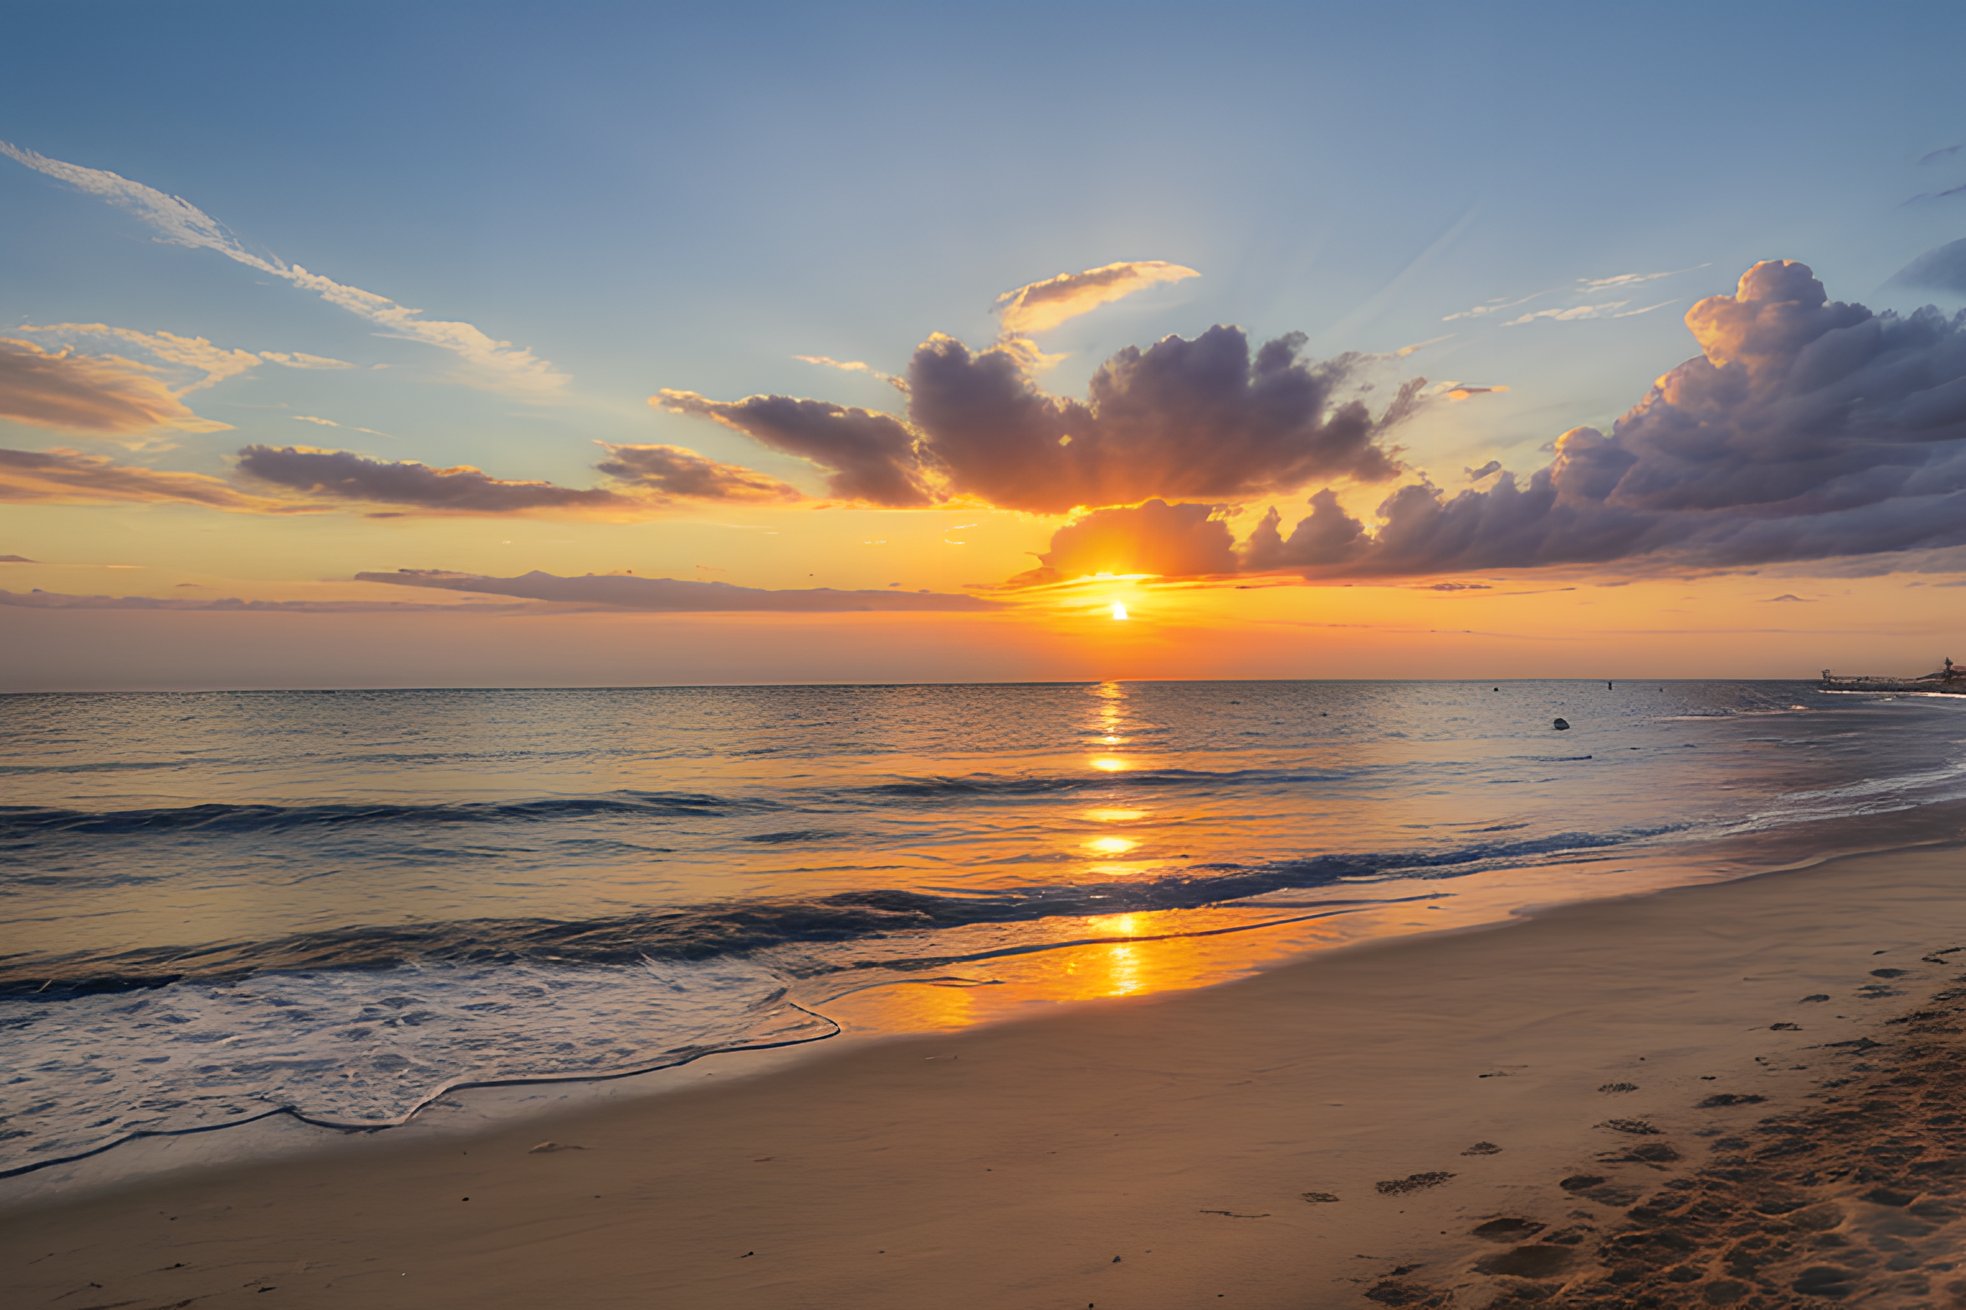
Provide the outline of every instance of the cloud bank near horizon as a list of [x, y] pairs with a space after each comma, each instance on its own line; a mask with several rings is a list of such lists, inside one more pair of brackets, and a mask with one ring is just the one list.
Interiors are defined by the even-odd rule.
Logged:
[[393, 572], [362, 572], [355, 575], [357, 581], [475, 593], [568, 604], [661, 613], [758, 612], [793, 613], [850, 612], [983, 612], [999, 608], [999, 602], [974, 596], [924, 591], [754, 588], [727, 583], [619, 574], [556, 575], [536, 570], [513, 578], [440, 570], [404, 569]]

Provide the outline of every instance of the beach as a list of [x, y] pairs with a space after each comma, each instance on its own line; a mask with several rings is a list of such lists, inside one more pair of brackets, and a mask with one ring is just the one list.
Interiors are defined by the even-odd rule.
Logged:
[[[1508, 925], [1357, 945], [1212, 988], [1060, 1007], [1040, 1017], [946, 1034], [851, 1042], [751, 1075], [737, 1056], [695, 1064], [665, 1092], [423, 1141], [371, 1134], [314, 1154], [181, 1172], [9, 1213], [0, 1224], [0, 1260], [14, 1304], [153, 1305], [1183, 1306], [1795, 1304], [1956, 1305], [1960, 1175], [1947, 1156], [1966, 1045], [1953, 1029], [1966, 911], [1955, 890], [1963, 852], [1942, 846], [1835, 860], [1814, 868], [1531, 913]], [[1700, 1206], [1663, 1224], [1659, 1206]]]

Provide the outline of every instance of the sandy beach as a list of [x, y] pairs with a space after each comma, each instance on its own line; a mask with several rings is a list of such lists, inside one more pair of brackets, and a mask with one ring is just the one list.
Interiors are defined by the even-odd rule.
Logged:
[[1922, 848], [1719, 885], [1557, 908], [1507, 926], [1344, 949], [1208, 990], [1068, 1007], [1040, 1018], [947, 1035], [854, 1043], [752, 1078], [706, 1061], [680, 1089], [452, 1139], [392, 1142], [387, 1134], [314, 1155], [179, 1174], [5, 1215], [0, 1250], [8, 1303], [26, 1306], [509, 1305], [1128, 1307], [1557, 1304], [1561, 1305], [1960, 1305], [1966, 1278], [1957, 1268], [1966, 1041], [1953, 1030], [1966, 937], [1958, 848]]

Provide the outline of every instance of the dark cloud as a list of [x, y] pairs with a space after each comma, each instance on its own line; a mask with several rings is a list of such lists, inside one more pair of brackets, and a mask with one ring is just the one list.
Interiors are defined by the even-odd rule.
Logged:
[[978, 597], [934, 592], [846, 591], [827, 588], [772, 590], [723, 583], [610, 574], [567, 577], [536, 571], [517, 577], [503, 578], [438, 570], [405, 569], [394, 572], [362, 572], [356, 580], [556, 602], [654, 612], [823, 612], [886, 611], [891, 612], [978, 611], [996, 608], [995, 603]]
[[238, 468], [243, 474], [276, 487], [333, 500], [403, 506], [427, 511], [469, 514], [498, 514], [543, 511], [619, 513], [637, 508], [635, 499], [606, 488], [567, 488], [548, 482], [503, 480], [469, 466], [438, 468], [413, 461], [381, 461], [345, 451], [251, 445], [238, 452]]
[[0, 449], [0, 502], [33, 501], [68, 504], [174, 503], [201, 505], [226, 510], [270, 513], [291, 511], [293, 507], [265, 497], [248, 494], [220, 479], [199, 473], [163, 471], [115, 462], [107, 457], [60, 449], [44, 452]]
[[1770, 260], [1747, 271], [1734, 294], [1702, 299], [1685, 318], [1703, 353], [1665, 374], [1609, 432], [1576, 428], [1557, 440], [1553, 462], [1523, 478], [1501, 472], [1490, 486], [1447, 495], [1425, 480], [1399, 488], [1381, 503], [1373, 531], [1326, 492], [1312, 499], [1312, 512], [1286, 533], [1273, 509], [1241, 549], [1243, 568], [1320, 577], [1419, 576], [1565, 565], [1729, 568], [1966, 546], [1966, 312], [1950, 318], [1930, 308], [1903, 316], [1830, 300], [1807, 266]]
[[1966, 297], [1966, 237], [1929, 251], [1910, 262], [1892, 278], [1892, 284], [1913, 288], [1942, 291]]
[[1492, 459], [1477, 467], [1464, 468], [1464, 472], [1469, 482], [1476, 482], [1501, 471], [1503, 466], [1499, 460]]
[[25, 340], [0, 338], [0, 418], [40, 427], [101, 436], [129, 436], [161, 428], [194, 431], [220, 431], [228, 425], [199, 418], [152, 372], [133, 362], [113, 356], [81, 356], [71, 350], [49, 351]]
[[801, 499], [800, 493], [791, 486], [750, 469], [717, 461], [685, 448], [671, 445], [620, 445], [603, 443], [607, 456], [596, 466], [599, 472], [663, 498], [715, 501], [789, 501]]
[[1218, 326], [1190, 341], [1176, 336], [1113, 355], [1094, 373], [1084, 400], [1047, 394], [1031, 378], [1031, 352], [1015, 341], [975, 351], [939, 334], [918, 347], [908, 372], [909, 423], [871, 411], [778, 395], [720, 403], [689, 392], [663, 390], [650, 403], [675, 412], [706, 417], [829, 469], [832, 494], [883, 505], [912, 506], [968, 495], [1002, 507], [1052, 513], [1171, 497], [1227, 501], [1287, 490], [1319, 478], [1386, 479], [1400, 468], [1381, 438], [1422, 404], [1423, 379], [1406, 382], [1377, 415], [1359, 397], [1370, 360], [1357, 354], [1319, 362], [1302, 358], [1303, 336], [1293, 333], [1254, 348], [1239, 328]]
[[1048, 395], [1034, 386], [1015, 352], [997, 348], [975, 353], [950, 337], [934, 337], [918, 349], [910, 366], [911, 418], [954, 491], [980, 496], [1000, 506], [1046, 512], [1134, 503], [1153, 496], [1229, 501], [1292, 487], [1314, 478], [1384, 479], [1399, 467], [1377, 439], [1417, 406], [1421, 382], [1409, 382], [1376, 418], [1361, 400], [1340, 398], [1363, 361], [1356, 355], [1320, 362], [1301, 359], [1302, 334], [1279, 337], [1254, 350], [1239, 328], [1218, 326], [1191, 340], [1170, 336], [1143, 350], [1132, 346], [1111, 357], [1093, 376], [1084, 402]]
[[16, 554], [4, 554], [0, 556], [0, 563], [35, 563], [38, 561]]
[[1792, 593], [1785, 593], [1767, 598], [1765, 603], [1810, 603], [1809, 599]]
[[880, 505], [908, 507], [930, 504], [933, 498], [926, 486], [914, 435], [898, 420], [886, 414], [826, 402], [779, 396], [754, 396], [734, 402], [718, 402], [689, 391], [662, 390], [649, 403], [672, 412], [707, 418], [755, 439], [770, 448], [803, 458], [829, 470], [828, 487], [833, 496]]

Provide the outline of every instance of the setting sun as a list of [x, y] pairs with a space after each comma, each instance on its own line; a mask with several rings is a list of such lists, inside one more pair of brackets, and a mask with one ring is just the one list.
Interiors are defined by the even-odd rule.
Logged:
[[1111, 606], [1111, 618], [1115, 621], [1126, 621], [1130, 618], [1126, 605], [1122, 602], [1114, 601]]

